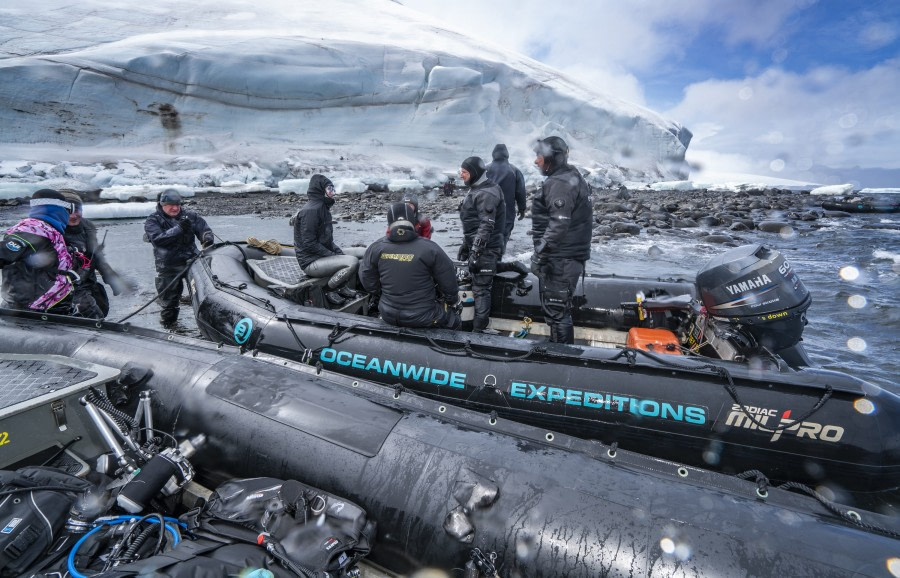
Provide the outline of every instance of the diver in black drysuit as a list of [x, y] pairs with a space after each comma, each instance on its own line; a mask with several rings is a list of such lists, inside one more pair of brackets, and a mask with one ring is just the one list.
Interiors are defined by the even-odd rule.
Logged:
[[553, 136], [538, 141], [534, 149], [537, 156], [535, 163], [547, 178], [533, 198], [532, 211], [534, 253], [532, 259], [532, 271], [539, 279], [542, 308], [550, 331], [550, 342], [574, 343], [574, 327], [572, 317], [572, 300], [579, 277], [583, 275], [585, 262], [589, 259], [593, 223], [591, 189], [577, 169], [567, 163], [569, 148], [563, 139]]
[[152, 244], [157, 274], [155, 284], [162, 310], [160, 316], [161, 322], [165, 327], [174, 324], [179, 314], [179, 301], [185, 283], [183, 275], [188, 262], [200, 254], [195, 243], [195, 238], [201, 242], [204, 248], [214, 244], [214, 236], [212, 230], [203, 218], [195, 212], [183, 208], [181, 195], [172, 188], [161, 193], [155, 211], [149, 215], [144, 224], [145, 240]]
[[379, 310], [383, 320], [392, 325], [402, 327], [458, 329], [461, 325], [461, 319], [455, 308], [458, 301], [458, 287], [455, 264], [435, 242], [418, 235], [415, 230], [416, 213], [406, 202], [392, 204], [388, 212], [389, 229], [386, 235], [369, 246], [361, 262], [359, 276], [365, 290], [375, 295], [380, 295]]
[[136, 288], [136, 282], [117, 273], [107, 261], [97, 237], [97, 227], [90, 221], [82, 216], [83, 203], [80, 197], [74, 193], [66, 192], [62, 194], [73, 206], [64, 235], [65, 242], [73, 256], [80, 254], [86, 258], [87, 265], [81, 276], [81, 280], [72, 293], [72, 304], [87, 317], [96, 318], [104, 318], [109, 314], [110, 304], [106, 290], [97, 278], [97, 272], [101, 275], [104, 282], [111, 287], [114, 295], [133, 292]]
[[526, 192], [523, 174], [518, 168], [508, 162], [509, 156], [508, 150], [505, 144], [497, 144], [492, 153], [493, 162], [487, 166], [486, 173], [488, 178], [499, 186], [503, 193], [506, 208], [505, 223], [503, 229], [504, 238], [503, 249], [504, 254], [518, 214], [518, 220], [524, 219], [526, 208]]
[[504, 238], [503, 229], [505, 222], [505, 203], [501, 189], [486, 176], [486, 170], [483, 160], [478, 157], [468, 157], [461, 165], [460, 175], [470, 188], [459, 207], [459, 212], [463, 230], [464, 240], [458, 254], [459, 261], [468, 261], [469, 270], [472, 275], [472, 287], [475, 304], [473, 331], [482, 331], [488, 326], [490, 318], [492, 284], [503, 249]]
[[293, 218], [295, 253], [300, 267], [307, 276], [317, 278], [328, 277], [326, 299], [331, 305], [339, 307], [358, 295], [346, 284], [354, 282], [359, 265], [358, 257], [346, 254], [334, 243], [333, 232], [333, 220], [330, 208], [335, 202], [335, 189], [331, 180], [320, 174], [316, 174], [311, 177], [307, 192], [308, 200]]

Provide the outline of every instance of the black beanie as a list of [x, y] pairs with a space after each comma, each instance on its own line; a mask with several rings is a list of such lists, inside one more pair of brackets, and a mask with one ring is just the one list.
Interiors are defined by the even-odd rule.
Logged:
[[389, 225], [397, 221], [402, 220], [408, 221], [412, 224], [415, 220], [414, 215], [414, 210], [410, 208], [406, 202], [397, 202], [399, 203], [394, 203], [388, 208], [387, 217], [387, 221]]
[[464, 160], [461, 165], [462, 168], [469, 172], [471, 178], [465, 183], [470, 186], [478, 181], [484, 173], [486, 169], [484, 162], [480, 157], [472, 156]]

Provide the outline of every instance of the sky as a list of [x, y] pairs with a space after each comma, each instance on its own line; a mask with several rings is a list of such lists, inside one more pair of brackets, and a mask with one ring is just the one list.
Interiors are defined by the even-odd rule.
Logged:
[[866, 187], [895, 187], [900, 185], [900, 75], [900, 2], [893, 0], [842, 1], [838, 0], [571, 0], [562, 4], [535, 0], [454, 0], [399, 0], [408, 7], [438, 17], [441, 22], [471, 36], [509, 48], [554, 67], [599, 90], [653, 110], [687, 127], [695, 134], [686, 158], [699, 170], [755, 174], [828, 184], [853, 183]]

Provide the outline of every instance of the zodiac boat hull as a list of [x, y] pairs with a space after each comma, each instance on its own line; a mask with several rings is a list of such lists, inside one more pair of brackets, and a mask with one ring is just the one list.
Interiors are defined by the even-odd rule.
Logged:
[[[245, 258], [261, 258], [261, 251], [224, 245], [211, 250], [189, 270], [197, 322], [203, 334], [211, 340], [312, 364], [357, 378], [368, 379], [445, 402], [584, 438], [599, 440], [653, 456], [733, 473], [759, 469], [772, 479], [828, 486], [836, 495], [848, 500], [846, 493], [882, 492], [900, 486], [900, 397], [843, 373], [817, 369], [755, 368], [747, 364], [697, 357], [666, 355], [637, 350], [542, 343], [510, 337], [443, 330], [398, 329], [370, 317], [298, 305], [258, 285], [244, 263]], [[653, 280], [588, 280], [587, 301], [602, 311], [636, 288], [651, 292]], [[499, 277], [495, 293], [514, 293], [516, 285]], [[670, 282], [670, 292], [684, 287]]]
[[191, 460], [207, 477], [266, 476], [297, 479], [358, 502], [379, 525], [373, 560], [402, 573], [418, 567], [462, 568], [475, 548], [487, 556], [496, 552], [495, 566], [505, 575], [550, 576], [647, 575], [793, 575], [799, 571], [815, 576], [884, 575], [896, 564], [897, 519], [873, 513], [857, 512], [871, 532], [852, 521], [844, 506], [830, 510], [813, 498], [559, 434], [453, 407], [366, 381], [356, 380], [261, 354], [258, 358], [199, 340], [130, 327], [0, 310], [0, 352], [16, 354], [57, 355], [116, 369], [128, 362], [153, 370], [147, 387], [155, 391], [157, 427], [181, 435], [205, 434], [209, 441]]

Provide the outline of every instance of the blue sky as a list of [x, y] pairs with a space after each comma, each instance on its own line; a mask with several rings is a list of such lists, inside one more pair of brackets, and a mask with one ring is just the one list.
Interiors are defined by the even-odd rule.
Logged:
[[406, 6], [435, 16], [443, 23], [468, 35], [510, 48], [559, 69], [597, 89], [651, 109], [688, 127], [695, 134], [687, 158], [698, 168], [717, 173], [736, 172], [831, 184], [851, 182], [864, 187], [900, 187], [900, 46], [900, 3], [896, 0], [678, 0], [572, 0], [560, 4], [539, 0], [453, 0], [400, 0]]

